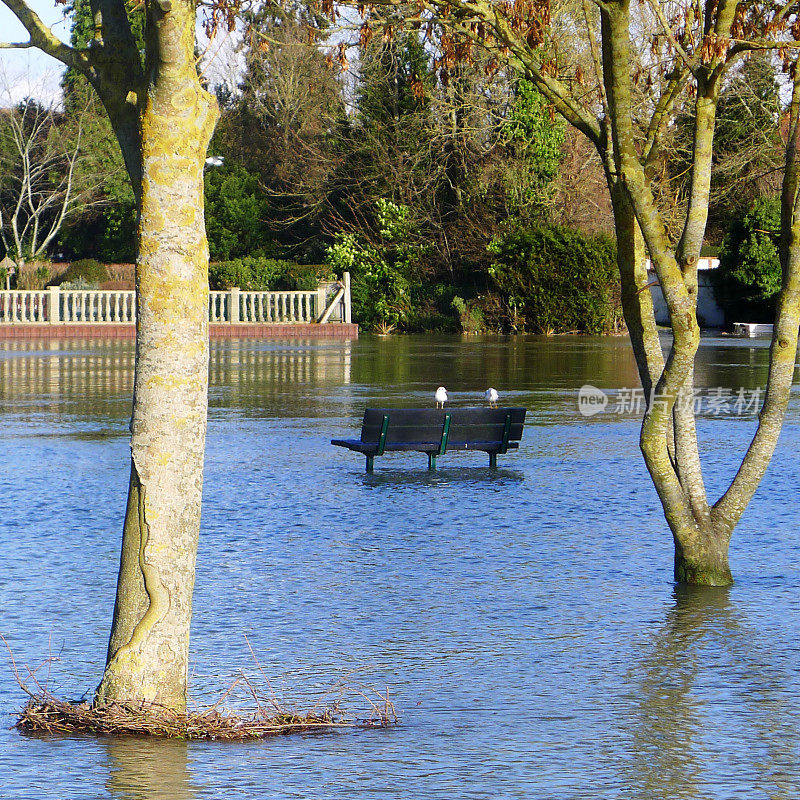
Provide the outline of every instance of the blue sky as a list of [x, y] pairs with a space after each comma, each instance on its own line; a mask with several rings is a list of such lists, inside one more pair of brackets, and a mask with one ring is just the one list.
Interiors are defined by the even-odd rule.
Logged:
[[[46, 101], [58, 102], [60, 95], [60, 80], [64, 69], [61, 63], [32, 48], [19, 50], [0, 49], [0, 108], [31, 95]], [[231, 55], [232, 40], [224, 32], [212, 44], [208, 54], [211, 62], [207, 69], [212, 84], [223, 78], [229, 78], [228, 72], [232, 63], [236, 69], [237, 58]], [[29, 4], [42, 20], [51, 26], [52, 31], [64, 41], [69, 41], [70, 19], [63, 16], [64, 6], [56, 6], [53, 0], [28, 0]], [[0, 42], [28, 41], [28, 35], [14, 16], [0, 0]], [[198, 41], [202, 44], [205, 40], [201, 26], [198, 25]]]
[[[32, 48], [21, 50], [0, 49], [0, 106], [5, 106], [27, 95], [33, 95], [45, 100], [55, 100], [59, 94], [59, 83], [63, 67], [60, 63]], [[69, 20], [65, 20], [63, 14], [63, 6], [56, 7], [54, 0], [29, 0], [31, 7], [46, 23], [52, 26], [53, 32], [65, 41], [69, 39]], [[0, 40], [7, 42], [27, 41], [28, 37], [24, 29], [4, 4], [0, 1]]]

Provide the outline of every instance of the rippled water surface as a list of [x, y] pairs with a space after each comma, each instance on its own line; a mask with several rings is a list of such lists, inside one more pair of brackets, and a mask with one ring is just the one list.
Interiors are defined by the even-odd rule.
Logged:
[[[291, 736], [242, 745], [117, 739], [24, 737], [8, 728], [25, 699], [4, 656], [0, 673], [0, 798], [160, 800], [215, 798], [501, 798], [767, 799], [799, 797], [800, 571], [798, 567], [800, 404], [794, 395], [776, 458], [733, 540], [732, 563], [737, 582], [731, 590], [676, 592], [671, 579], [672, 542], [637, 450], [636, 417], [614, 412], [636, 379], [626, 340], [587, 339], [363, 338], [353, 342], [233, 342], [213, 345], [205, 492], [192, 639], [192, 692], [200, 703], [215, 699], [242, 671], [257, 673], [250, 647], [277, 693], [288, 702], [310, 703], [338, 681], [390, 690], [402, 722], [394, 729]], [[129, 460], [127, 434], [133, 361], [130, 342], [0, 344], [0, 629], [19, 663], [35, 667], [51, 654], [59, 660], [37, 674], [56, 694], [72, 698], [93, 690], [101, 675], [113, 602]], [[447, 454], [433, 474], [420, 454], [389, 454], [366, 476], [362, 457], [328, 445], [330, 438], [356, 434], [365, 405], [432, 405], [436, 386], [446, 385], [456, 406], [477, 402], [488, 384], [501, 390], [503, 402], [530, 409], [522, 446], [489, 471], [484, 454]], [[699, 379], [707, 387], [752, 391], [765, 383], [766, 343], [707, 338], [703, 343]], [[724, 488], [754, 427], [754, 416], [702, 411], [699, 426], [712, 491]], [[607, 410], [587, 420], [578, 413], [577, 389], [588, 382], [610, 393]]]

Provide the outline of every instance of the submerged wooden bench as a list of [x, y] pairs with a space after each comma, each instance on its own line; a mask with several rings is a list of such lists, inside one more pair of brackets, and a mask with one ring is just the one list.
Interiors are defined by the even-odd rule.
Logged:
[[360, 439], [332, 439], [331, 443], [366, 455], [366, 471], [373, 472], [374, 458], [390, 451], [414, 451], [426, 453], [428, 457], [428, 469], [435, 469], [437, 457], [448, 451], [480, 450], [488, 453], [490, 467], [497, 467], [497, 454], [504, 454], [510, 449], [517, 449], [522, 435], [526, 413], [525, 408], [454, 408], [445, 410], [437, 409], [404, 408], [400, 409], [365, 409]]

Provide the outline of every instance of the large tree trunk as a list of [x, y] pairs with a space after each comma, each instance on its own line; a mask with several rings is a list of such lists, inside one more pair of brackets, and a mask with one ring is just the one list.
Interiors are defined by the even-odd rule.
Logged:
[[194, 3], [179, 0], [171, 5], [163, 1], [153, 14], [154, 74], [141, 124], [142, 173], [137, 270], [137, 350], [131, 444], [132, 464], [115, 610], [105, 673], [96, 694], [96, 703], [155, 703], [179, 710], [186, 708], [189, 630], [200, 515], [207, 404], [208, 324], [208, 250], [203, 217], [203, 168], [207, 146], [218, 115], [216, 101], [200, 86], [194, 65]]
[[[701, 337], [696, 315], [697, 266], [707, 213], [715, 114], [721, 73], [708, 66], [698, 80], [691, 194], [679, 247], [673, 248], [650, 187], [647, 171], [637, 148], [633, 124], [630, 67], [630, 20], [628, 0], [617, 0], [601, 7], [603, 74], [610, 113], [615, 170], [644, 236], [669, 310], [673, 339], [666, 361], [654, 345], [651, 307], [640, 276], [629, 270], [626, 319], [631, 319], [630, 331], [644, 388], [651, 387], [640, 435], [640, 446], [675, 542], [675, 580], [681, 583], [726, 585], [732, 582], [727, 555], [731, 529], [714, 521], [706, 495], [697, 444], [691, 395], [694, 379], [694, 364]], [[723, 33], [731, 26], [735, 4], [720, 0], [718, 11]], [[610, 185], [618, 234], [625, 203], [615, 195], [616, 186]]]
[[698, 526], [692, 530], [680, 531], [681, 535], [674, 534], [675, 553], [674, 570], [675, 581], [680, 584], [707, 586], [728, 586], [733, 583], [728, 557], [730, 531], [720, 530], [710, 524], [706, 526]]

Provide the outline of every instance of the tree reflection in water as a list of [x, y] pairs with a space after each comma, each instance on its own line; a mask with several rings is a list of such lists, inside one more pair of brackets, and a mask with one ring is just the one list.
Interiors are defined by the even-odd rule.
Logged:
[[102, 740], [108, 753], [108, 764], [109, 772], [106, 786], [114, 800], [195, 800], [201, 790], [190, 781], [188, 765], [188, 743], [184, 741], [169, 740], [141, 737], [114, 737]]
[[673, 604], [668, 610], [663, 624], [646, 642], [629, 675], [630, 685], [638, 688], [634, 712], [623, 725], [622, 736], [629, 736], [630, 761], [621, 777], [633, 797], [654, 800], [694, 800], [716, 796], [714, 787], [728, 786], [731, 797], [795, 800], [800, 794], [800, 782], [797, 777], [798, 737], [793, 721], [797, 712], [793, 678], [771, 652], [769, 642], [732, 598], [733, 588], [675, 587]]

